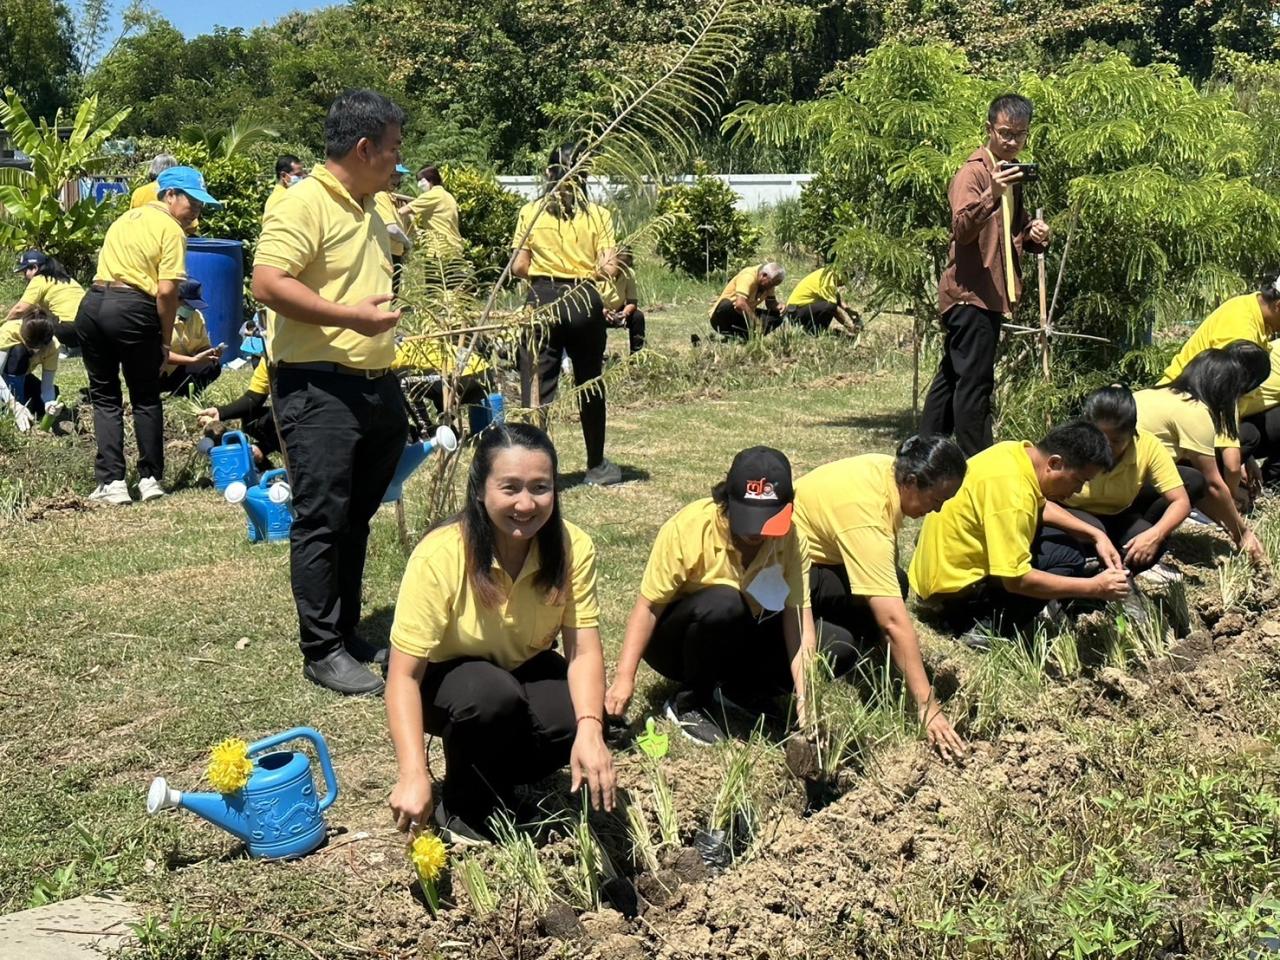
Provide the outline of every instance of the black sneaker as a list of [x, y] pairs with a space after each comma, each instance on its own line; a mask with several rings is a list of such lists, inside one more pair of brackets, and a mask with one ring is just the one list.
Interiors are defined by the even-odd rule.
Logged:
[[723, 742], [726, 738], [724, 733], [692, 691], [681, 691], [667, 701], [664, 707], [664, 714], [679, 730], [688, 739], [703, 746], [710, 746]]
[[385, 665], [389, 658], [389, 647], [376, 645], [358, 636], [352, 636], [344, 640], [344, 648], [356, 661], [368, 664]]
[[718, 686], [713, 692], [712, 698], [714, 706], [727, 713], [732, 712], [753, 721], [761, 717], [773, 720], [781, 719], [775, 699], [738, 691], [727, 690], [722, 686]]
[[362, 665], [342, 647], [322, 658], [304, 661], [303, 676], [322, 687], [345, 695], [365, 695], [382, 693], [384, 686], [384, 679], [372, 673]]
[[449, 813], [442, 798], [436, 803], [433, 814], [433, 818], [443, 841], [461, 846], [472, 846], [489, 844], [491, 840], [479, 829], [469, 824], [460, 817]]
[[598, 465], [586, 471], [584, 478], [586, 484], [601, 486], [606, 486], [620, 483], [623, 478], [621, 469], [606, 458], [601, 461]]

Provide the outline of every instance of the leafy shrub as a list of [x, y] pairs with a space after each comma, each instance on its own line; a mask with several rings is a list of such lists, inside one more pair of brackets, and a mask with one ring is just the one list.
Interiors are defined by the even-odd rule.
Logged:
[[482, 170], [464, 167], [458, 168], [444, 167], [441, 172], [445, 187], [455, 197], [459, 210], [459, 229], [465, 243], [465, 255], [480, 275], [497, 274], [505, 265], [510, 254], [512, 235], [523, 200], [520, 196], [501, 187], [494, 175]]
[[737, 194], [719, 178], [705, 174], [698, 176], [693, 186], [673, 185], [661, 189], [656, 211], [662, 219], [656, 233], [656, 249], [671, 268], [699, 278], [717, 275], [731, 263], [749, 259], [760, 241], [760, 230], [753, 225], [747, 215], [735, 209]]

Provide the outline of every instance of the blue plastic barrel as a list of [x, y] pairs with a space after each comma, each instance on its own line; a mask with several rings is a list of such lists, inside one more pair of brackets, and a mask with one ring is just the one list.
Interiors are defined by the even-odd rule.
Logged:
[[224, 364], [240, 356], [240, 329], [244, 321], [243, 266], [242, 242], [235, 240], [196, 238], [188, 238], [186, 264], [189, 277], [202, 283], [203, 297], [209, 305], [204, 314], [211, 344], [216, 345], [220, 343], [227, 343], [221, 359]]

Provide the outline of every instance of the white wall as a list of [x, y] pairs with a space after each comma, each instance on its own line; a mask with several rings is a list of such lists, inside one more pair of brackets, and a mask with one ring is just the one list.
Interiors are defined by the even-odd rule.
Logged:
[[[800, 173], [780, 173], [776, 174], [716, 174], [718, 178], [728, 184], [738, 195], [737, 208], [741, 210], [756, 210], [773, 205], [784, 199], [798, 198], [804, 184], [813, 179], [814, 174]], [[497, 179], [503, 187], [532, 200], [538, 195], [544, 182], [543, 178], [535, 176], [502, 176]], [[612, 193], [608, 181], [592, 178], [589, 182], [589, 192], [594, 200], [606, 199]], [[675, 182], [691, 184], [696, 180], [693, 176], [675, 178]]]

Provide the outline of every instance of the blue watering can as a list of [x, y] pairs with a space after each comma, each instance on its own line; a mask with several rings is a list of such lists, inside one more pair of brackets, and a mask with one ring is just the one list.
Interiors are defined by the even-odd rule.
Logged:
[[457, 449], [458, 441], [453, 431], [448, 426], [441, 426], [436, 431], [434, 439], [421, 441], [407, 445], [398, 463], [392, 479], [382, 498], [383, 503], [395, 502], [401, 499], [403, 494], [403, 484], [437, 447], [451, 452]]
[[469, 417], [469, 433], [473, 436], [477, 435], [493, 423], [503, 423], [505, 419], [505, 402], [502, 393], [490, 393], [484, 399], [483, 403], [471, 406], [468, 411]]
[[[299, 726], [251, 744], [247, 749], [254, 766], [246, 786], [234, 793], [184, 793], [170, 787], [162, 776], [153, 780], [147, 794], [147, 813], [153, 815], [163, 810], [183, 807], [243, 840], [251, 857], [270, 859], [288, 859], [303, 856], [318, 847], [326, 837], [326, 824], [322, 814], [338, 797], [338, 786], [325, 740], [317, 730]], [[302, 752], [280, 751], [262, 754], [271, 748], [295, 739], [308, 739], [315, 748], [326, 784], [326, 795], [318, 801], [310, 761]]]
[[235, 482], [250, 484], [257, 482], [258, 477], [255, 468], [249, 439], [241, 431], [228, 431], [223, 436], [220, 444], [209, 449], [208, 454], [210, 459], [212, 478], [215, 489], [224, 493], [229, 485]]
[[248, 539], [251, 543], [284, 541], [289, 539], [293, 516], [291, 508], [291, 490], [287, 480], [287, 470], [275, 469], [266, 472], [255, 485], [249, 486], [240, 480], [229, 484], [223, 494], [229, 503], [240, 503], [245, 510]]

